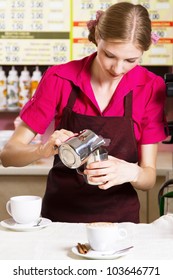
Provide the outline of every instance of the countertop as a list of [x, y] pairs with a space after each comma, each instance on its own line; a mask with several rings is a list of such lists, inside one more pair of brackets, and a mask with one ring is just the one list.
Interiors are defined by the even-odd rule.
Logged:
[[[24, 167], [12, 167], [4, 168], [1, 164], [0, 167], [0, 175], [47, 175], [53, 164], [53, 157], [50, 157], [52, 158], [41, 160], [40, 160], [34, 163]], [[168, 173], [173, 171], [173, 153], [169, 151], [161, 151], [158, 153], [157, 160], [157, 175], [161, 176], [165, 176], [169, 174]]]
[[[81, 260], [85, 257], [91, 257], [92, 251], [88, 252], [87, 255], [79, 255], [72, 253], [72, 248], [77, 245], [78, 242], [83, 243], [87, 243], [86, 224], [80, 223], [62, 223], [58, 222], [49, 224], [46, 228], [40, 228], [30, 227], [28, 232], [20, 232], [11, 230], [17, 227], [13, 226], [10, 230], [0, 226], [0, 259], [3, 260], [69, 260]], [[137, 224], [125, 222], [123, 223], [119, 223], [118, 226], [127, 230], [127, 237], [117, 243], [117, 250], [131, 246], [135, 246], [129, 251], [129, 253], [121, 258], [125, 260], [173, 260], [173, 236], [172, 232], [173, 226], [173, 215], [169, 214], [161, 217], [150, 224]], [[99, 259], [102, 255], [98, 253], [95, 259]], [[9, 224], [9, 220], [5, 220], [2, 224]], [[41, 223], [46, 224], [44, 217]], [[108, 259], [109, 255], [101, 258], [104, 259]]]
[[23, 167], [10, 167], [6, 168], [1, 165], [0, 166], [0, 175], [47, 175], [53, 164], [53, 157], [52, 157], [48, 159], [43, 159], [35, 162], [27, 166]]

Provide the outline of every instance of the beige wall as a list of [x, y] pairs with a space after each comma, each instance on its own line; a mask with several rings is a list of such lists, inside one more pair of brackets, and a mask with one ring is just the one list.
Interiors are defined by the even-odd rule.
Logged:
[[15, 176], [11, 175], [3, 176], [5, 175], [0, 175], [0, 220], [3, 220], [9, 218], [9, 216], [7, 212], [6, 213], [6, 208], [5, 206], [10, 197], [18, 195], [36, 195], [43, 196], [45, 191], [46, 183], [47, 176], [37, 176], [29, 175], [31, 176], [17, 175]]

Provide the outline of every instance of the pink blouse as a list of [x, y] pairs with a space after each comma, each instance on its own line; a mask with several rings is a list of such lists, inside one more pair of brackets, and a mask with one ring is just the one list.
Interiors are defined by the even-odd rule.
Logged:
[[101, 113], [93, 92], [90, 81], [90, 65], [97, 53], [91, 55], [80, 60], [76, 60], [63, 64], [50, 67], [44, 74], [35, 94], [27, 104], [25, 105], [20, 114], [22, 120], [37, 133], [43, 134], [53, 119], [55, 119], [55, 128], [59, 124], [62, 114], [63, 109], [66, 105], [70, 94], [73, 83], [80, 88], [82, 93], [76, 101], [73, 110], [77, 113], [93, 116], [123, 116], [124, 112], [124, 97], [133, 89], [133, 112], [134, 130], [136, 138], [139, 144], [151, 144], [161, 141], [167, 137], [164, 130], [164, 125], [165, 121], [164, 112], [166, 93], [164, 80], [160, 77], [149, 71], [145, 68], [140, 66], [135, 67], [123, 76], [109, 104], [105, 110]]

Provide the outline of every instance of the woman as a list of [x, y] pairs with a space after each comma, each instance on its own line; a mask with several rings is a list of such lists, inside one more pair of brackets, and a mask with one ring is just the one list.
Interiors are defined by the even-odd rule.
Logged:
[[[164, 130], [164, 117], [165, 85], [163, 79], [139, 65], [143, 52], [147, 50], [152, 42], [151, 24], [147, 10], [140, 5], [123, 2], [111, 6], [104, 12], [98, 12], [96, 19], [88, 22], [89, 38], [97, 47], [97, 52], [78, 61], [72, 61], [65, 64], [51, 67], [44, 75], [34, 96], [26, 105], [20, 114], [22, 122], [16, 130], [2, 152], [2, 162], [4, 166], [23, 166], [40, 159], [55, 156], [54, 165], [48, 176], [47, 187], [42, 206], [42, 216], [49, 218], [54, 221], [77, 222], [105, 221], [120, 222], [129, 221], [139, 223], [139, 202], [135, 189], [146, 191], [153, 187], [156, 179], [156, 159], [158, 142], [166, 138]], [[109, 155], [108, 160], [89, 164], [83, 173], [90, 175], [92, 183], [103, 182], [99, 185], [90, 185], [85, 183], [82, 176], [77, 174], [76, 170], [69, 169], [60, 162], [55, 145], [59, 146], [63, 142], [83, 129], [90, 129], [99, 135], [112, 140], [108, 148]], [[37, 133], [43, 134], [54, 117], [55, 119], [55, 131], [45, 144], [29, 144]]]

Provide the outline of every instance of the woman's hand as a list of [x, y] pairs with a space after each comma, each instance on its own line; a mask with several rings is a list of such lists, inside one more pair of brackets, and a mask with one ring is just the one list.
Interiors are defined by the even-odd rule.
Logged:
[[32, 141], [37, 134], [28, 126], [22, 121], [16, 129], [14, 133], [7, 143], [4, 147], [1, 153], [1, 159], [3, 167], [11, 166], [15, 166], [17, 167], [21, 166], [25, 166], [33, 162], [41, 159], [50, 157], [58, 153], [58, 149], [55, 148], [66, 140], [74, 135], [74, 133], [70, 131], [62, 129], [56, 131], [51, 135], [46, 143], [32, 143]]
[[157, 142], [156, 144], [141, 145], [141, 156], [139, 164], [130, 163], [116, 158], [108, 155], [108, 160], [95, 162], [88, 164], [87, 169], [85, 169], [84, 174], [91, 176], [89, 180], [95, 183], [100, 182], [100, 181], [104, 183], [98, 186], [98, 187], [105, 190], [111, 187], [128, 182], [130, 182], [133, 187], [140, 190], [149, 190], [154, 186], [156, 178], [156, 161], [158, 146]]
[[98, 185], [98, 187], [105, 190], [113, 186], [121, 184], [128, 182], [135, 181], [138, 175], [139, 170], [139, 166], [136, 164], [129, 163], [123, 160], [121, 160], [111, 156], [108, 156], [108, 160], [94, 162], [87, 165], [87, 169], [85, 169], [84, 174], [89, 175], [90, 179], [91, 182], [95, 183], [99, 182], [103, 182], [102, 184]]
[[47, 158], [56, 154], [58, 154], [58, 146], [62, 144], [64, 142], [69, 138], [75, 135], [77, 135], [72, 132], [64, 129], [60, 129], [62, 130], [56, 130], [49, 138], [46, 143], [42, 144], [40, 144], [39, 148], [39, 152], [41, 157]]

